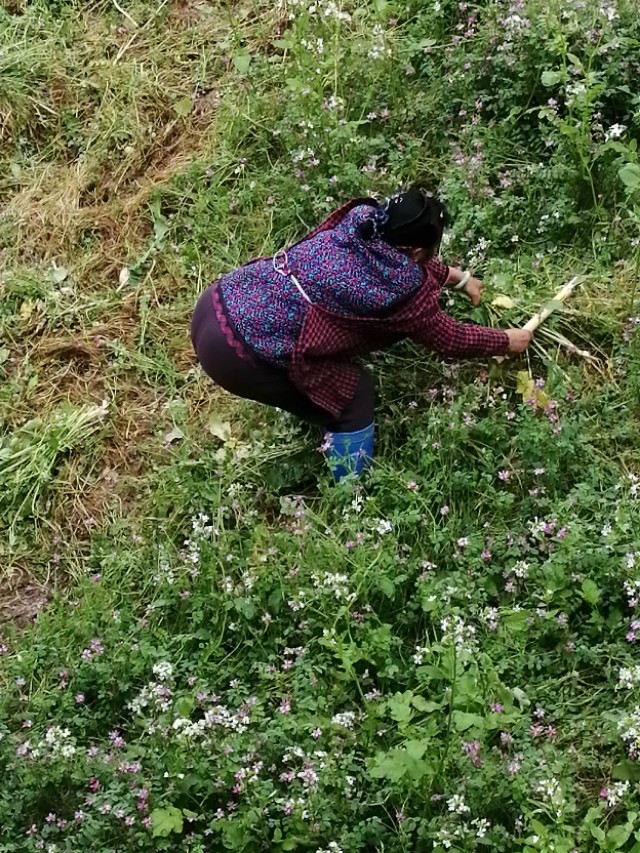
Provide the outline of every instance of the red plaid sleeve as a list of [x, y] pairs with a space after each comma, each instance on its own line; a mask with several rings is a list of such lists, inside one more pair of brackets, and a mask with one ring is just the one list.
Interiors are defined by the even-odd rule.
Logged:
[[436, 305], [435, 310], [425, 318], [419, 329], [411, 333], [411, 338], [418, 343], [430, 349], [452, 357], [484, 356], [505, 354], [508, 348], [509, 340], [505, 331], [468, 323], [462, 323], [449, 316]]
[[508, 337], [505, 331], [473, 324], [459, 322], [442, 311], [438, 302], [441, 287], [446, 281], [449, 275], [449, 267], [434, 258], [424, 265], [425, 275], [422, 292], [423, 300], [420, 306], [419, 315], [409, 329], [409, 337], [421, 345], [450, 357], [462, 357], [504, 354], [508, 348]]
[[428, 273], [430, 273], [437, 282], [440, 287], [444, 286], [449, 276], [449, 267], [436, 258], [432, 258], [425, 265]]

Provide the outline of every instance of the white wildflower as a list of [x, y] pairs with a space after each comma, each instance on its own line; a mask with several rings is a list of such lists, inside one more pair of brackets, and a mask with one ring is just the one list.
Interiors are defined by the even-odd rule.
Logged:
[[453, 644], [458, 653], [466, 652], [473, 653], [475, 646], [475, 639], [476, 631], [475, 627], [471, 625], [467, 625], [461, 617], [457, 615], [445, 616], [441, 621], [442, 639], [443, 643]]
[[623, 799], [630, 789], [630, 781], [623, 781], [621, 782], [616, 782], [612, 787], [607, 790], [607, 795], [606, 800], [609, 807], [614, 807]]
[[413, 660], [414, 664], [418, 665], [422, 664], [426, 655], [430, 654], [430, 649], [425, 646], [421, 646], [417, 645], [415, 648], [415, 653], [413, 656]]
[[354, 712], [346, 711], [334, 715], [331, 720], [332, 724], [340, 726], [349, 729], [353, 728], [356, 715]]
[[170, 662], [162, 661], [154, 665], [152, 670], [154, 675], [161, 681], [167, 681], [171, 679], [173, 674], [173, 668]]
[[608, 141], [612, 139], [616, 139], [622, 136], [627, 129], [627, 126], [622, 124], [617, 123], [612, 125], [605, 133], [605, 141]]
[[639, 664], [629, 668], [621, 668], [619, 672], [619, 679], [616, 688], [618, 690], [632, 690], [640, 685], [640, 664]]
[[447, 799], [447, 803], [448, 811], [460, 815], [470, 812], [470, 808], [466, 805], [464, 796], [460, 794], [455, 794]]
[[392, 530], [392, 524], [390, 521], [383, 519], [378, 519], [374, 529], [381, 535], [389, 534]]
[[349, 578], [347, 574], [340, 573], [325, 572], [321, 574], [317, 573], [312, 573], [312, 581], [314, 586], [319, 592], [323, 592], [333, 596], [338, 600], [343, 599], [350, 603], [357, 595], [349, 590]]
[[640, 754], [640, 705], [636, 705], [634, 709], [618, 722], [618, 730], [622, 739], [627, 745], [629, 756], [635, 760]]

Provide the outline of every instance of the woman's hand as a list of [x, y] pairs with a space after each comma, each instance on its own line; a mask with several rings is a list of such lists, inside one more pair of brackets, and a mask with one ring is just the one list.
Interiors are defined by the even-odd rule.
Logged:
[[533, 337], [532, 333], [529, 330], [521, 328], [522, 329], [509, 329], [505, 330], [509, 339], [508, 354], [518, 354], [524, 352], [532, 341]]
[[469, 278], [469, 279], [464, 287], [464, 291], [468, 296], [474, 308], [475, 307], [479, 307], [481, 300], [481, 295], [485, 287], [482, 281], [474, 277]]

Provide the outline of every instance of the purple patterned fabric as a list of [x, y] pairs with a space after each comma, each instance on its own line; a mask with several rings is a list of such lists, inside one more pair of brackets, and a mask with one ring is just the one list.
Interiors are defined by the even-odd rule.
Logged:
[[[365, 243], [357, 234], [356, 227], [373, 211], [369, 205], [359, 205], [348, 212], [338, 224], [329, 230], [322, 230], [287, 250], [289, 266], [313, 303], [339, 315], [354, 315], [360, 317], [381, 317], [416, 292], [422, 284], [424, 271], [406, 255], [378, 238]], [[285, 366], [289, 364], [310, 306], [289, 278], [276, 273], [269, 258], [251, 262], [224, 276], [218, 284], [229, 316], [244, 341], [260, 356], [270, 363]]]

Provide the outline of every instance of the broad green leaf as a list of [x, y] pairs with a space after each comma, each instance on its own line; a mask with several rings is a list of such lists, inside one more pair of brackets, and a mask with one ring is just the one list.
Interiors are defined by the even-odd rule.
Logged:
[[183, 696], [178, 699], [175, 704], [175, 709], [178, 715], [182, 717], [188, 718], [193, 710], [194, 704], [193, 700], [189, 697]]
[[581, 594], [585, 601], [594, 606], [598, 603], [601, 593], [600, 589], [594, 581], [588, 578], [583, 581], [581, 589]]
[[412, 711], [411, 704], [413, 697], [412, 691], [408, 691], [403, 694], [397, 693], [387, 701], [387, 705], [391, 718], [400, 723], [404, 723], [409, 721], [412, 716]]
[[250, 598], [239, 598], [235, 600], [235, 609], [240, 613], [248, 620], [254, 619], [256, 612], [256, 605]]
[[640, 166], [632, 163], [628, 163], [619, 170], [618, 175], [623, 184], [630, 190], [636, 190], [640, 185]]
[[191, 97], [186, 96], [175, 102], [173, 106], [175, 111], [180, 117], [185, 118], [190, 115], [193, 106], [193, 102]]
[[629, 759], [624, 759], [613, 767], [612, 773], [612, 777], [617, 780], [627, 781], [640, 781], [640, 764]]
[[484, 718], [477, 714], [459, 711], [454, 711], [452, 717], [454, 725], [457, 731], [462, 732], [466, 731], [474, 727], [477, 728], [482, 728], [484, 723]]
[[528, 823], [528, 828], [543, 838], [547, 838], [548, 831], [546, 827], [539, 821], [535, 819], [531, 819]]
[[429, 713], [438, 710], [442, 707], [440, 703], [426, 700], [423, 696], [414, 696], [411, 701], [411, 704], [419, 711]]
[[610, 851], [613, 850], [619, 850], [626, 842], [630, 836], [633, 826], [628, 824], [615, 826], [606, 833], [606, 849]]
[[429, 745], [425, 740], [411, 740], [406, 742], [404, 746], [408, 755], [409, 756], [414, 759], [419, 759], [423, 757]]
[[564, 309], [564, 303], [559, 300], [552, 299], [545, 303], [542, 310], [550, 312], [553, 312]]
[[531, 702], [525, 692], [525, 691], [518, 687], [516, 687], [511, 689], [511, 693], [518, 704], [522, 707], [528, 707], [531, 703]]
[[384, 595], [388, 598], [391, 599], [395, 596], [395, 585], [391, 579], [385, 576], [382, 576], [377, 579], [377, 586], [380, 591]]
[[406, 756], [403, 755], [401, 750], [391, 750], [388, 754], [380, 753], [376, 757], [374, 766], [370, 769], [369, 773], [371, 777], [380, 779], [384, 778], [394, 782], [400, 781], [407, 771]]
[[541, 80], [542, 84], [546, 87], [551, 87], [558, 84], [562, 78], [562, 73], [558, 71], [548, 70], [542, 73]]
[[172, 832], [181, 833], [183, 828], [183, 816], [181, 811], [172, 805], [165, 808], [156, 808], [151, 812], [150, 817], [153, 830], [152, 837], [168, 837]]
[[236, 68], [240, 74], [245, 75], [248, 71], [251, 61], [251, 55], [245, 52], [243, 53], [235, 54], [233, 57], [233, 62]]

